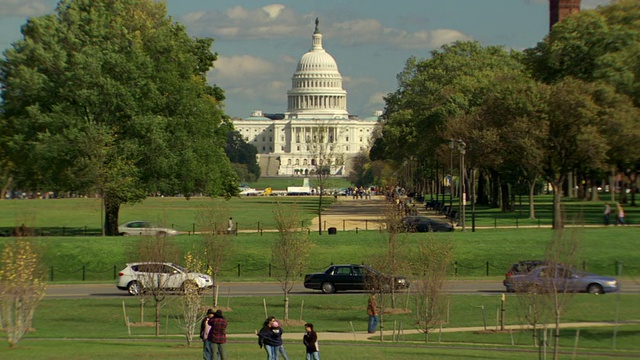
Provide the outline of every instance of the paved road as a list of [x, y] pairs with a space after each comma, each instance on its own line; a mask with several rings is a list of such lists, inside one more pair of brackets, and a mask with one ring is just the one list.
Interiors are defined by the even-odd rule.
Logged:
[[[117, 289], [115, 284], [88, 284], [48, 285], [45, 297], [50, 299], [55, 298], [124, 298], [129, 296], [126, 292]], [[283, 294], [278, 282], [226, 282], [220, 284], [220, 296], [230, 296], [234, 297], [245, 296], [277, 296]], [[452, 280], [447, 282], [447, 288], [450, 293], [457, 294], [476, 294], [493, 295], [505, 292], [500, 280]], [[357, 293], [352, 291], [346, 292], [341, 292], [331, 295], [325, 295], [318, 291], [305, 289], [300, 282], [293, 287], [292, 295], [324, 296], [338, 296]], [[640, 293], [640, 285], [630, 280], [622, 280], [622, 293]]]

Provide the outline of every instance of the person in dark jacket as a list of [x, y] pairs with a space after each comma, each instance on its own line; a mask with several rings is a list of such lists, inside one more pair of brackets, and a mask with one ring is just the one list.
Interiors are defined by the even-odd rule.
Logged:
[[208, 337], [208, 339], [211, 343], [212, 349], [212, 353], [216, 355], [217, 360], [227, 360], [226, 349], [225, 345], [227, 341], [226, 336], [226, 329], [228, 325], [227, 320], [223, 316], [222, 312], [219, 308], [208, 322], [211, 327]]
[[282, 340], [283, 330], [278, 321], [274, 320], [271, 325], [271, 329], [274, 337], [276, 337], [279, 341], [280, 345], [275, 348], [276, 356], [275, 360], [279, 360], [279, 355], [283, 355], [282, 356], [284, 360], [289, 360], [288, 356], [286, 351]]
[[212, 355], [212, 349], [211, 344], [208, 339], [209, 332], [211, 327], [207, 322], [213, 317], [214, 313], [213, 309], [208, 309], [206, 315], [201, 322], [200, 337], [203, 342], [203, 360], [213, 360]]
[[303, 337], [303, 343], [306, 348], [306, 360], [320, 360], [319, 348], [318, 344], [317, 335], [313, 328], [313, 324], [307, 323], [305, 326], [306, 333]]
[[269, 316], [264, 322], [262, 327], [259, 331], [255, 331], [258, 336], [258, 343], [261, 349], [263, 346], [267, 354], [267, 360], [279, 360], [278, 347], [282, 345], [281, 332], [279, 337], [272, 331], [273, 323], [277, 321], [274, 316]]

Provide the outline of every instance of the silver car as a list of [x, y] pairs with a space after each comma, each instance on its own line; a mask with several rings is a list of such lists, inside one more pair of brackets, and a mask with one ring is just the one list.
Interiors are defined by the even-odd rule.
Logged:
[[178, 235], [178, 231], [174, 229], [160, 226], [148, 221], [136, 220], [138, 221], [130, 221], [120, 225], [118, 228], [119, 233], [123, 235], [151, 236], [173, 236]]
[[198, 290], [213, 287], [213, 279], [208, 275], [189, 271], [178, 265], [173, 263], [152, 262], [129, 263], [125, 268], [119, 272], [117, 287], [118, 289], [127, 291], [132, 295], [137, 295], [148, 290], [182, 290], [190, 288], [197, 288]]
[[503, 283], [507, 291], [512, 292], [584, 292], [595, 294], [614, 292], [619, 290], [619, 284], [615, 278], [593, 274], [576, 270], [570, 267], [559, 265], [542, 265], [528, 272], [515, 273], [507, 276]]

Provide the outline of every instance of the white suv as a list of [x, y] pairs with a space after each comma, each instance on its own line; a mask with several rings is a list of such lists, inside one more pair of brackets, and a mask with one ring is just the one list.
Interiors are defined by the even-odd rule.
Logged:
[[119, 272], [119, 277], [117, 285], [118, 289], [122, 290], [126, 290], [132, 295], [138, 295], [146, 289], [183, 290], [189, 286], [193, 286], [199, 289], [209, 288], [213, 286], [212, 278], [208, 275], [189, 271], [176, 264], [171, 263], [153, 262], [128, 263], [125, 268]]

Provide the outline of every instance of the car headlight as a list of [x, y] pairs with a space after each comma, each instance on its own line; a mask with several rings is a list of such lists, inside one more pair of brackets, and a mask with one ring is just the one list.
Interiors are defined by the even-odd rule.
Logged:
[[406, 283], [406, 279], [404, 279], [400, 278], [402, 279], [397, 279], [397, 282], [402, 284]]
[[604, 282], [605, 286], [613, 287], [617, 287], [617, 281], [615, 280], [611, 281], [606, 281], [605, 284]]

